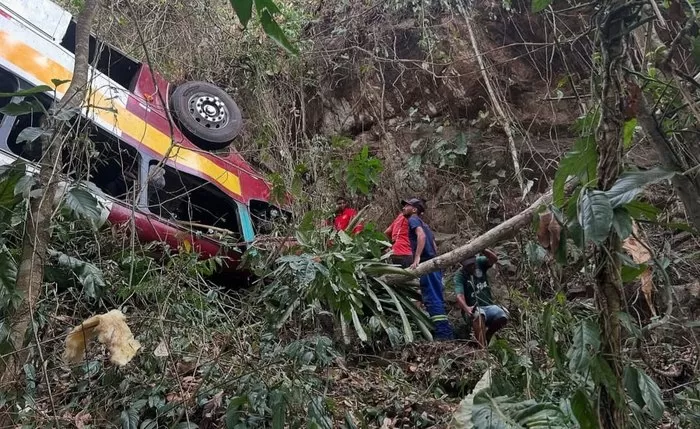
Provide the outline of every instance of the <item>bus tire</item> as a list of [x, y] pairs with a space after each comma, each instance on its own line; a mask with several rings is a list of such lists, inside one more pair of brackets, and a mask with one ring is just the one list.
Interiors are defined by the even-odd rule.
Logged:
[[210, 83], [197, 81], [191, 81], [178, 86], [172, 94], [171, 99], [172, 111], [183, 132], [198, 146], [206, 150], [217, 150], [226, 147], [240, 132], [242, 125], [242, 118], [240, 110], [235, 102], [224, 90]]

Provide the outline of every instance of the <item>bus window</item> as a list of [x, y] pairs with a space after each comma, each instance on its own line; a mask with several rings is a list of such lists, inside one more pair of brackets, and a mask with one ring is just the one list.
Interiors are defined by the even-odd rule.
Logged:
[[[108, 76], [113, 80], [125, 88], [131, 90], [133, 81], [140, 69], [141, 64], [128, 57], [128, 56], [108, 44], [98, 40], [91, 33], [89, 41], [89, 64], [94, 65], [97, 70]], [[75, 45], [76, 21], [71, 21], [61, 43], [62, 46], [71, 52], [75, 54]]]
[[160, 166], [154, 161], [149, 164], [148, 195], [148, 207], [151, 212], [165, 219], [169, 219], [185, 227], [206, 232], [210, 230], [219, 233], [225, 232], [237, 240], [242, 239], [242, 231], [238, 219], [237, 207], [234, 200], [227, 196], [215, 186], [200, 178], [177, 170], [168, 166]]
[[89, 141], [85, 144], [77, 144], [66, 147], [63, 154], [63, 158], [66, 162], [64, 166], [64, 172], [77, 180], [88, 180], [96, 185], [106, 194], [120, 200], [133, 204], [139, 180], [140, 157], [138, 151], [131, 146], [120, 141], [114, 136], [92, 125], [89, 132]]
[[265, 201], [251, 200], [249, 204], [251, 217], [256, 234], [261, 234], [263, 235], [273, 233], [275, 225], [282, 225], [291, 221], [291, 213], [283, 210]]
[[36, 112], [34, 113], [21, 115], [16, 117], [6, 143], [9, 150], [16, 155], [30, 161], [36, 162], [40, 161], [42, 152], [41, 143], [41, 139], [38, 138], [31, 142], [23, 141], [19, 143], [18, 138], [23, 130], [27, 128], [41, 126], [41, 120], [43, 116], [43, 112]]

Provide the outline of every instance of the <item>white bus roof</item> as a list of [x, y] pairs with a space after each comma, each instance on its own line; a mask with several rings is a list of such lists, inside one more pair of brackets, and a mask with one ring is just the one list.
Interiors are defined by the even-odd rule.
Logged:
[[7, 10], [31, 26], [45, 34], [52, 39], [60, 43], [72, 18], [71, 14], [52, 1], [48, 0], [0, 0], [0, 8]]

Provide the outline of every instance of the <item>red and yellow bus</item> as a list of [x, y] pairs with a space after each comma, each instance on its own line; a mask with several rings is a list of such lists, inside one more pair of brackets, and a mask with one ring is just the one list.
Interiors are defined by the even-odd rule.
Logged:
[[[243, 244], [252, 242], [282, 211], [269, 203], [271, 187], [230, 144], [240, 131], [242, 124], [241, 113], [234, 100], [223, 90], [207, 82], [186, 82], [176, 86], [170, 83], [144, 63], [139, 62], [96, 38], [91, 36], [89, 82], [86, 99], [80, 115], [89, 123], [89, 153], [77, 151], [69, 144], [64, 151], [65, 174], [81, 171], [81, 177], [99, 188], [98, 197], [104, 207], [104, 220], [117, 224], [135, 225], [139, 237], [144, 241], [162, 241], [177, 249], [186, 241], [205, 257], [222, 254], [221, 242], [213, 238], [212, 232], [225, 234]], [[76, 23], [69, 13], [49, 0], [0, 0], [0, 92], [8, 93], [71, 79], [74, 61]], [[44, 110], [15, 116], [0, 113], [0, 166], [21, 158], [40, 164], [41, 146], [24, 139], [22, 130], [39, 125]], [[40, 95], [40, 101], [47, 106], [63, 96], [68, 83]], [[0, 98], [0, 106], [21, 102], [23, 97]]]

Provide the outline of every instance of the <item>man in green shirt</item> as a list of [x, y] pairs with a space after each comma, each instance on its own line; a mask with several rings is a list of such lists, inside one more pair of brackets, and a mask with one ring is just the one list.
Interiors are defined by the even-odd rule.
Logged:
[[454, 275], [455, 292], [458, 304], [462, 311], [462, 315], [466, 315], [472, 320], [475, 337], [481, 346], [485, 347], [491, 337], [507, 323], [508, 313], [500, 306], [494, 305], [486, 271], [497, 262], [497, 255], [487, 248], [483, 253], [470, 258], [462, 262], [462, 268]]

